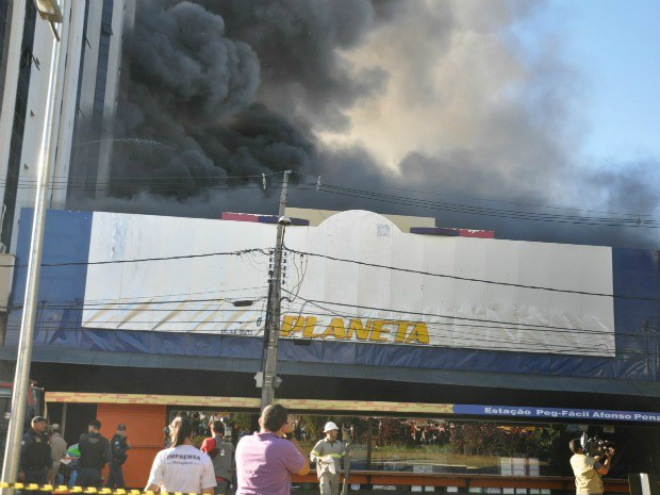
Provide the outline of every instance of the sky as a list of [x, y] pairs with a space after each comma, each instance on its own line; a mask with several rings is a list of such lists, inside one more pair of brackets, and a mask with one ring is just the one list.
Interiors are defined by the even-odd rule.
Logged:
[[[626, 1], [616, 0], [584, 1], [555, 0], [550, 3], [548, 11], [535, 27], [533, 22], [530, 27], [557, 31], [565, 36], [565, 48], [568, 60], [576, 64], [582, 73], [589, 92], [589, 100], [584, 109], [588, 130], [584, 144], [584, 154], [595, 160], [613, 158], [624, 160], [638, 156], [660, 157], [660, 0], [642, 0]], [[526, 33], [532, 43], [534, 36]]]
[[[441, 226], [494, 230], [500, 238], [643, 247], [660, 246], [660, 58], [660, 0], [586, 0], [273, 0], [265, 2], [246, 0], [141, 0], [129, 53], [131, 84], [119, 103], [113, 163], [113, 197], [77, 207], [215, 218], [222, 211], [270, 212], [277, 206], [277, 189], [261, 190], [263, 173], [275, 184], [285, 168], [295, 171], [289, 203], [293, 206], [339, 210], [358, 208], [393, 214], [434, 216]], [[323, 187], [308, 187], [321, 176]]]

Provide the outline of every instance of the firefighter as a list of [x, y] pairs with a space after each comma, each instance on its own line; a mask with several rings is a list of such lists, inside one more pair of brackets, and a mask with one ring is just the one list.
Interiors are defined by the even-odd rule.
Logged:
[[323, 431], [326, 436], [316, 444], [310, 454], [311, 461], [316, 462], [317, 472], [317, 476], [319, 480], [321, 495], [338, 495], [339, 491], [339, 478], [341, 467], [342, 458], [346, 455], [344, 444], [337, 439], [338, 435], [338, 426], [333, 422], [327, 422]]

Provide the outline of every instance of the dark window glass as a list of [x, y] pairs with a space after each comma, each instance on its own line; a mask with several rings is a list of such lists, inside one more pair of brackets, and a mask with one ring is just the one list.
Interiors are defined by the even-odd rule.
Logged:
[[[0, 241], [6, 246], [10, 245], [13, 233], [13, 225], [16, 212], [16, 200], [21, 163], [21, 155], [27, 108], [30, 76], [33, 64], [29, 63], [20, 65], [16, 101], [14, 109], [14, 118], [7, 172], [4, 203], [6, 207], [4, 219], [0, 233]], [[22, 52], [31, 54], [33, 49], [36, 15], [36, 10], [32, 2], [26, 2], [26, 15], [22, 43]]]

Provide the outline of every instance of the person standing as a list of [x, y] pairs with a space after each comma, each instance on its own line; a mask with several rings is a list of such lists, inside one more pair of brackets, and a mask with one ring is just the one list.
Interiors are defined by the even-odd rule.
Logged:
[[290, 495], [290, 474], [307, 475], [310, 469], [303, 451], [293, 435], [293, 423], [288, 416], [287, 410], [282, 405], [276, 404], [265, 407], [259, 419], [260, 432], [245, 436], [239, 441], [236, 451], [237, 495]]
[[604, 453], [605, 460], [594, 458], [585, 452], [580, 439], [576, 438], [569, 442], [569, 448], [573, 453], [570, 462], [575, 477], [576, 491], [576, 495], [601, 495], [604, 491], [604, 486], [600, 476], [608, 474], [611, 464], [611, 459], [614, 454], [614, 449], [610, 448], [606, 449]]
[[107, 488], [125, 488], [125, 484], [123, 472], [123, 465], [126, 461], [128, 457], [126, 452], [131, 448], [127, 441], [126, 427], [125, 424], [119, 424], [117, 428], [116, 433], [112, 438], [110, 442], [112, 451], [112, 459], [109, 465], [109, 476], [106, 485]]
[[52, 433], [50, 441], [52, 464], [52, 472], [50, 478], [51, 483], [55, 483], [61, 464], [61, 460], [65, 457], [67, 449], [67, 443], [61, 435], [61, 429], [59, 424], [53, 423], [50, 428]]
[[208, 455], [212, 459], [217, 485], [215, 491], [215, 495], [226, 495], [229, 491], [230, 486], [234, 475], [234, 447], [231, 443], [224, 440], [225, 434], [225, 424], [220, 420], [216, 420], [211, 423], [210, 428], [213, 436], [204, 440], [200, 450]]
[[47, 484], [51, 475], [52, 464], [51, 451], [47, 430], [47, 420], [41, 416], [35, 416], [31, 421], [31, 427], [22, 437], [21, 449], [19, 467], [18, 480], [25, 483]]
[[319, 481], [321, 495], [338, 495], [339, 491], [339, 480], [341, 468], [341, 462], [346, 453], [344, 444], [337, 439], [338, 435], [338, 426], [333, 422], [327, 422], [324, 428], [324, 432], [326, 437], [318, 442], [310, 453], [310, 459], [316, 462], [317, 474]]
[[88, 432], [80, 436], [79, 445], [80, 456], [79, 463], [80, 468], [76, 482], [76, 486], [99, 488], [102, 483], [102, 470], [107, 462], [112, 459], [112, 453], [109, 441], [100, 434], [101, 422], [95, 419], [88, 423]]
[[177, 492], [212, 495], [216, 484], [213, 464], [210, 457], [192, 445], [192, 438], [194, 431], [193, 423], [189, 419], [177, 417], [170, 425], [170, 447], [160, 451], [154, 459], [145, 491]]

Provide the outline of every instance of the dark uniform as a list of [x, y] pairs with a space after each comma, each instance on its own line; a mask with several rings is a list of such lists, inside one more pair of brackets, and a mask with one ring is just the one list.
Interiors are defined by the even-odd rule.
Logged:
[[125, 488], [125, 485], [122, 466], [126, 461], [128, 457], [127, 452], [130, 448], [125, 437], [116, 433], [111, 440], [112, 453], [113, 455], [110, 465], [110, 472], [108, 481], [105, 487], [112, 488]]
[[20, 471], [24, 472], [26, 483], [48, 484], [48, 471], [52, 468], [51, 450], [48, 435], [39, 433], [33, 429], [31, 429], [22, 436], [20, 463]]
[[85, 487], [89, 486], [100, 487], [102, 480], [102, 470], [107, 462], [112, 459], [112, 453], [110, 445], [107, 439], [98, 433], [86, 433], [81, 436], [79, 442], [80, 457], [79, 464], [80, 467], [76, 485]]

